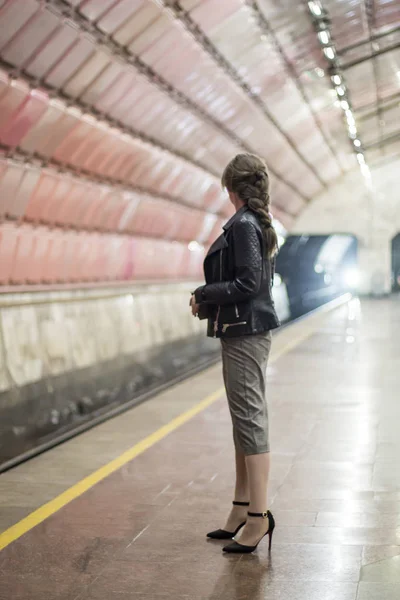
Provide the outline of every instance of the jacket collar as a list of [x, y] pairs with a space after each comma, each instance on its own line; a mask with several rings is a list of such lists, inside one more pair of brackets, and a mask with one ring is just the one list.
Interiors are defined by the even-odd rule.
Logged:
[[233, 224], [236, 220], [240, 218], [247, 210], [249, 210], [247, 205], [245, 205], [237, 211], [227, 222], [223, 227], [224, 231], [228, 230]]

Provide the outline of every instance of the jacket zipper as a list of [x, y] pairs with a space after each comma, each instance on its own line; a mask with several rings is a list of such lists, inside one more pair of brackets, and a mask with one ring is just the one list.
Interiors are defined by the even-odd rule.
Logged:
[[[218, 330], [219, 324], [218, 326], [218, 321], [220, 313], [220, 305], [218, 305], [218, 308], [216, 318], [214, 322], [214, 338], [216, 337]], [[223, 247], [220, 252], [220, 282], [222, 282], [222, 265], [223, 251]]]

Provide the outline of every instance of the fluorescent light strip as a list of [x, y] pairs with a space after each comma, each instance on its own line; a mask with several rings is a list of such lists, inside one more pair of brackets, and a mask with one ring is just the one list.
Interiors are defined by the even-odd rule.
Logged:
[[361, 172], [364, 177], [369, 180], [371, 179], [371, 173], [369, 168], [367, 164], [364, 163], [360, 165]]
[[[371, 178], [371, 174], [368, 166], [365, 161], [365, 157], [361, 150], [362, 143], [357, 136], [357, 129], [354, 117], [350, 108], [350, 104], [346, 97], [346, 88], [342, 77], [338, 72], [331, 76], [331, 80], [335, 87], [336, 94], [339, 99], [334, 102], [345, 111], [348, 128], [348, 136], [352, 139], [354, 147], [358, 149], [357, 155], [357, 159], [361, 169], [362, 175], [370, 182]], [[330, 31], [326, 29], [327, 26], [324, 19], [320, 19], [323, 15], [323, 10], [319, 1], [309, 1], [308, 6], [311, 13], [314, 17], [319, 18], [316, 22], [317, 36], [322, 48], [324, 54], [327, 59], [332, 62], [336, 61], [337, 56], [335, 47], [332, 43]]]
[[314, 16], [318, 17], [322, 16], [322, 9], [319, 3], [320, 2], [313, 1], [311, 1], [307, 3], [311, 12]]
[[355, 138], [357, 135], [357, 127], [355, 125], [351, 125], [348, 127], [348, 131], [351, 138]]
[[331, 60], [331, 61], [335, 60], [336, 56], [336, 54], [335, 50], [331, 47], [327, 47], [322, 49], [327, 59]]
[[330, 35], [328, 31], [322, 30], [324, 31], [319, 31], [318, 34], [317, 33], [319, 39], [322, 44], [327, 45], [330, 43]]

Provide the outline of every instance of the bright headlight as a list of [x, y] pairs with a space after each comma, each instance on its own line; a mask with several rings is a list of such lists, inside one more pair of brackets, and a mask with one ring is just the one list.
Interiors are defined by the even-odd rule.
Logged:
[[359, 284], [360, 280], [360, 276], [359, 272], [357, 268], [347, 268], [343, 273], [342, 278], [344, 285], [345, 285], [351, 288], [356, 288]]

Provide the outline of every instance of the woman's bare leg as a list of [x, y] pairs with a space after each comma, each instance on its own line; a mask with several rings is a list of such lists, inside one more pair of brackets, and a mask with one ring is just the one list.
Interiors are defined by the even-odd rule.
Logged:
[[[249, 489], [245, 455], [236, 449], [235, 453], [236, 467], [236, 480], [234, 500], [240, 502], [249, 502]], [[225, 525], [224, 529], [228, 531], [235, 531], [239, 524], [246, 520], [247, 516], [248, 507], [233, 506], [231, 512]]]
[[[267, 497], [268, 491], [268, 483], [270, 467], [270, 453], [263, 453], [245, 457], [246, 468], [248, 480], [250, 503], [249, 512], [262, 513], [268, 510], [268, 501]], [[247, 545], [254, 545], [259, 541], [263, 534], [267, 532], [268, 528], [268, 520], [257, 517], [248, 517], [246, 525], [238, 541], [242, 544]]]

